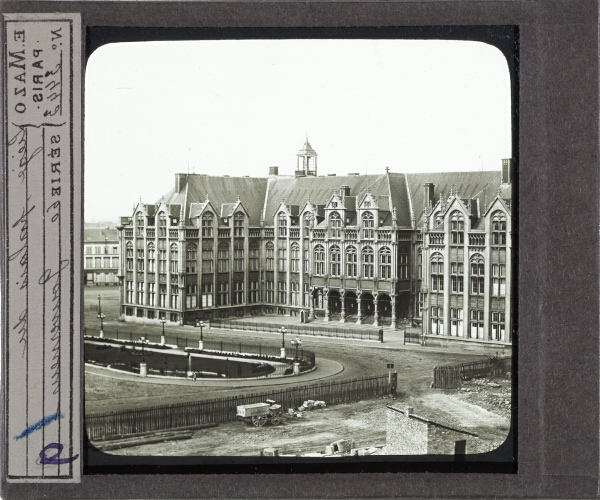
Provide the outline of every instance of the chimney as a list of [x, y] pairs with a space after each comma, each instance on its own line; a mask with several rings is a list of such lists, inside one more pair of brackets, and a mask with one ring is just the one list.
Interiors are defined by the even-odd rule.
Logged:
[[430, 204], [433, 205], [435, 200], [434, 199], [434, 184], [432, 183], [425, 183], [424, 186], [424, 206], [423, 208], [429, 207]]
[[413, 408], [411, 407], [406, 407], [405, 410], [405, 415], [408, 419], [409, 418], [413, 415]]
[[350, 186], [344, 185], [340, 187], [340, 197], [344, 198], [345, 197], [350, 196]]
[[269, 175], [277, 176], [278, 174], [278, 166], [273, 166], [269, 167]]
[[184, 188], [186, 184], [187, 180], [187, 174], [183, 173], [177, 173], [179, 174], [175, 174], [176, 180], [176, 184], [175, 188], [177, 193], [180, 193]]
[[504, 184], [510, 184], [511, 182], [511, 175], [512, 159], [502, 159], [502, 172], [501, 183]]

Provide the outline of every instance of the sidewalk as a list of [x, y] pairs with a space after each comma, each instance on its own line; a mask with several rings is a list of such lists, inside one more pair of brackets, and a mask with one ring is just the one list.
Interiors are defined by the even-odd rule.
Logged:
[[328, 359], [318, 358], [316, 369], [300, 375], [290, 375], [278, 377], [264, 377], [248, 379], [219, 379], [199, 378], [195, 381], [189, 379], [176, 377], [157, 377], [151, 376], [143, 378], [135, 374], [113, 370], [87, 364], [85, 366], [85, 372], [96, 375], [115, 379], [153, 384], [174, 385], [204, 387], [224, 387], [228, 389], [255, 387], [262, 387], [306, 384], [327, 378], [343, 371], [344, 367], [339, 363]]

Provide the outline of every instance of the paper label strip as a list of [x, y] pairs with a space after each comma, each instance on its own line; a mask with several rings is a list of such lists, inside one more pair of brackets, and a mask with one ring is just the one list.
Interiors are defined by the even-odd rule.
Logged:
[[5, 46], [4, 67], [5, 120], [4, 124], [5, 276], [4, 288], [5, 312], [3, 329], [5, 356], [5, 472], [8, 482], [76, 482], [80, 480], [82, 464], [81, 447], [80, 307], [81, 187], [81, 26], [79, 14], [5, 14], [3, 21]]

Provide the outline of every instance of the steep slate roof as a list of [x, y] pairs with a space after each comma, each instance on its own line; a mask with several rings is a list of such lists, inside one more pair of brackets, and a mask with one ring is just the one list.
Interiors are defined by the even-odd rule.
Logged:
[[190, 224], [189, 217], [191, 203], [197, 203], [206, 201], [207, 196], [213, 207], [218, 211], [223, 204], [235, 203], [239, 197], [242, 203], [249, 213], [249, 222], [251, 226], [259, 226], [267, 185], [267, 178], [207, 176], [207, 175], [190, 174], [187, 178], [187, 184], [177, 193], [173, 187], [164, 198], [166, 203], [177, 204], [185, 204], [186, 224]]
[[450, 196], [450, 189], [457, 191], [459, 198], [479, 198], [480, 209], [484, 211], [484, 202], [487, 198], [488, 205], [496, 197], [498, 189], [501, 183], [501, 171], [481, 171], [479, 172], [455, 172], [433, 173], [406, 174], [414, 211], [417, 223], [417, 227], [422, 224], [424, 203], [424, 184], [428, 182], [434, 184], [434, 205], [439, 199], [440, 193], [445, 200]]
[[101, 229], [97, 228], [84, 228], [84, 242], [98, 242], [104, 243], [105, 239], [109, 242], [114, 242], [118, 241], [118, 231], [113, 228], [105, 228]]

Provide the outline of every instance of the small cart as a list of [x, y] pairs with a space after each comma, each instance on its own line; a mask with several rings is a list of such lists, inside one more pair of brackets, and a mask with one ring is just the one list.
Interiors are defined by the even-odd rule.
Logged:
[[249, 424], [250, 423], [257, 427], [263, 427], [269, 420], [272, 425], [278, 425], [281, 421], [282, 408], [272, 400], [268, 400], [264, 403], [257, 403], [237, 406], [237, 413], [236, 418]]

